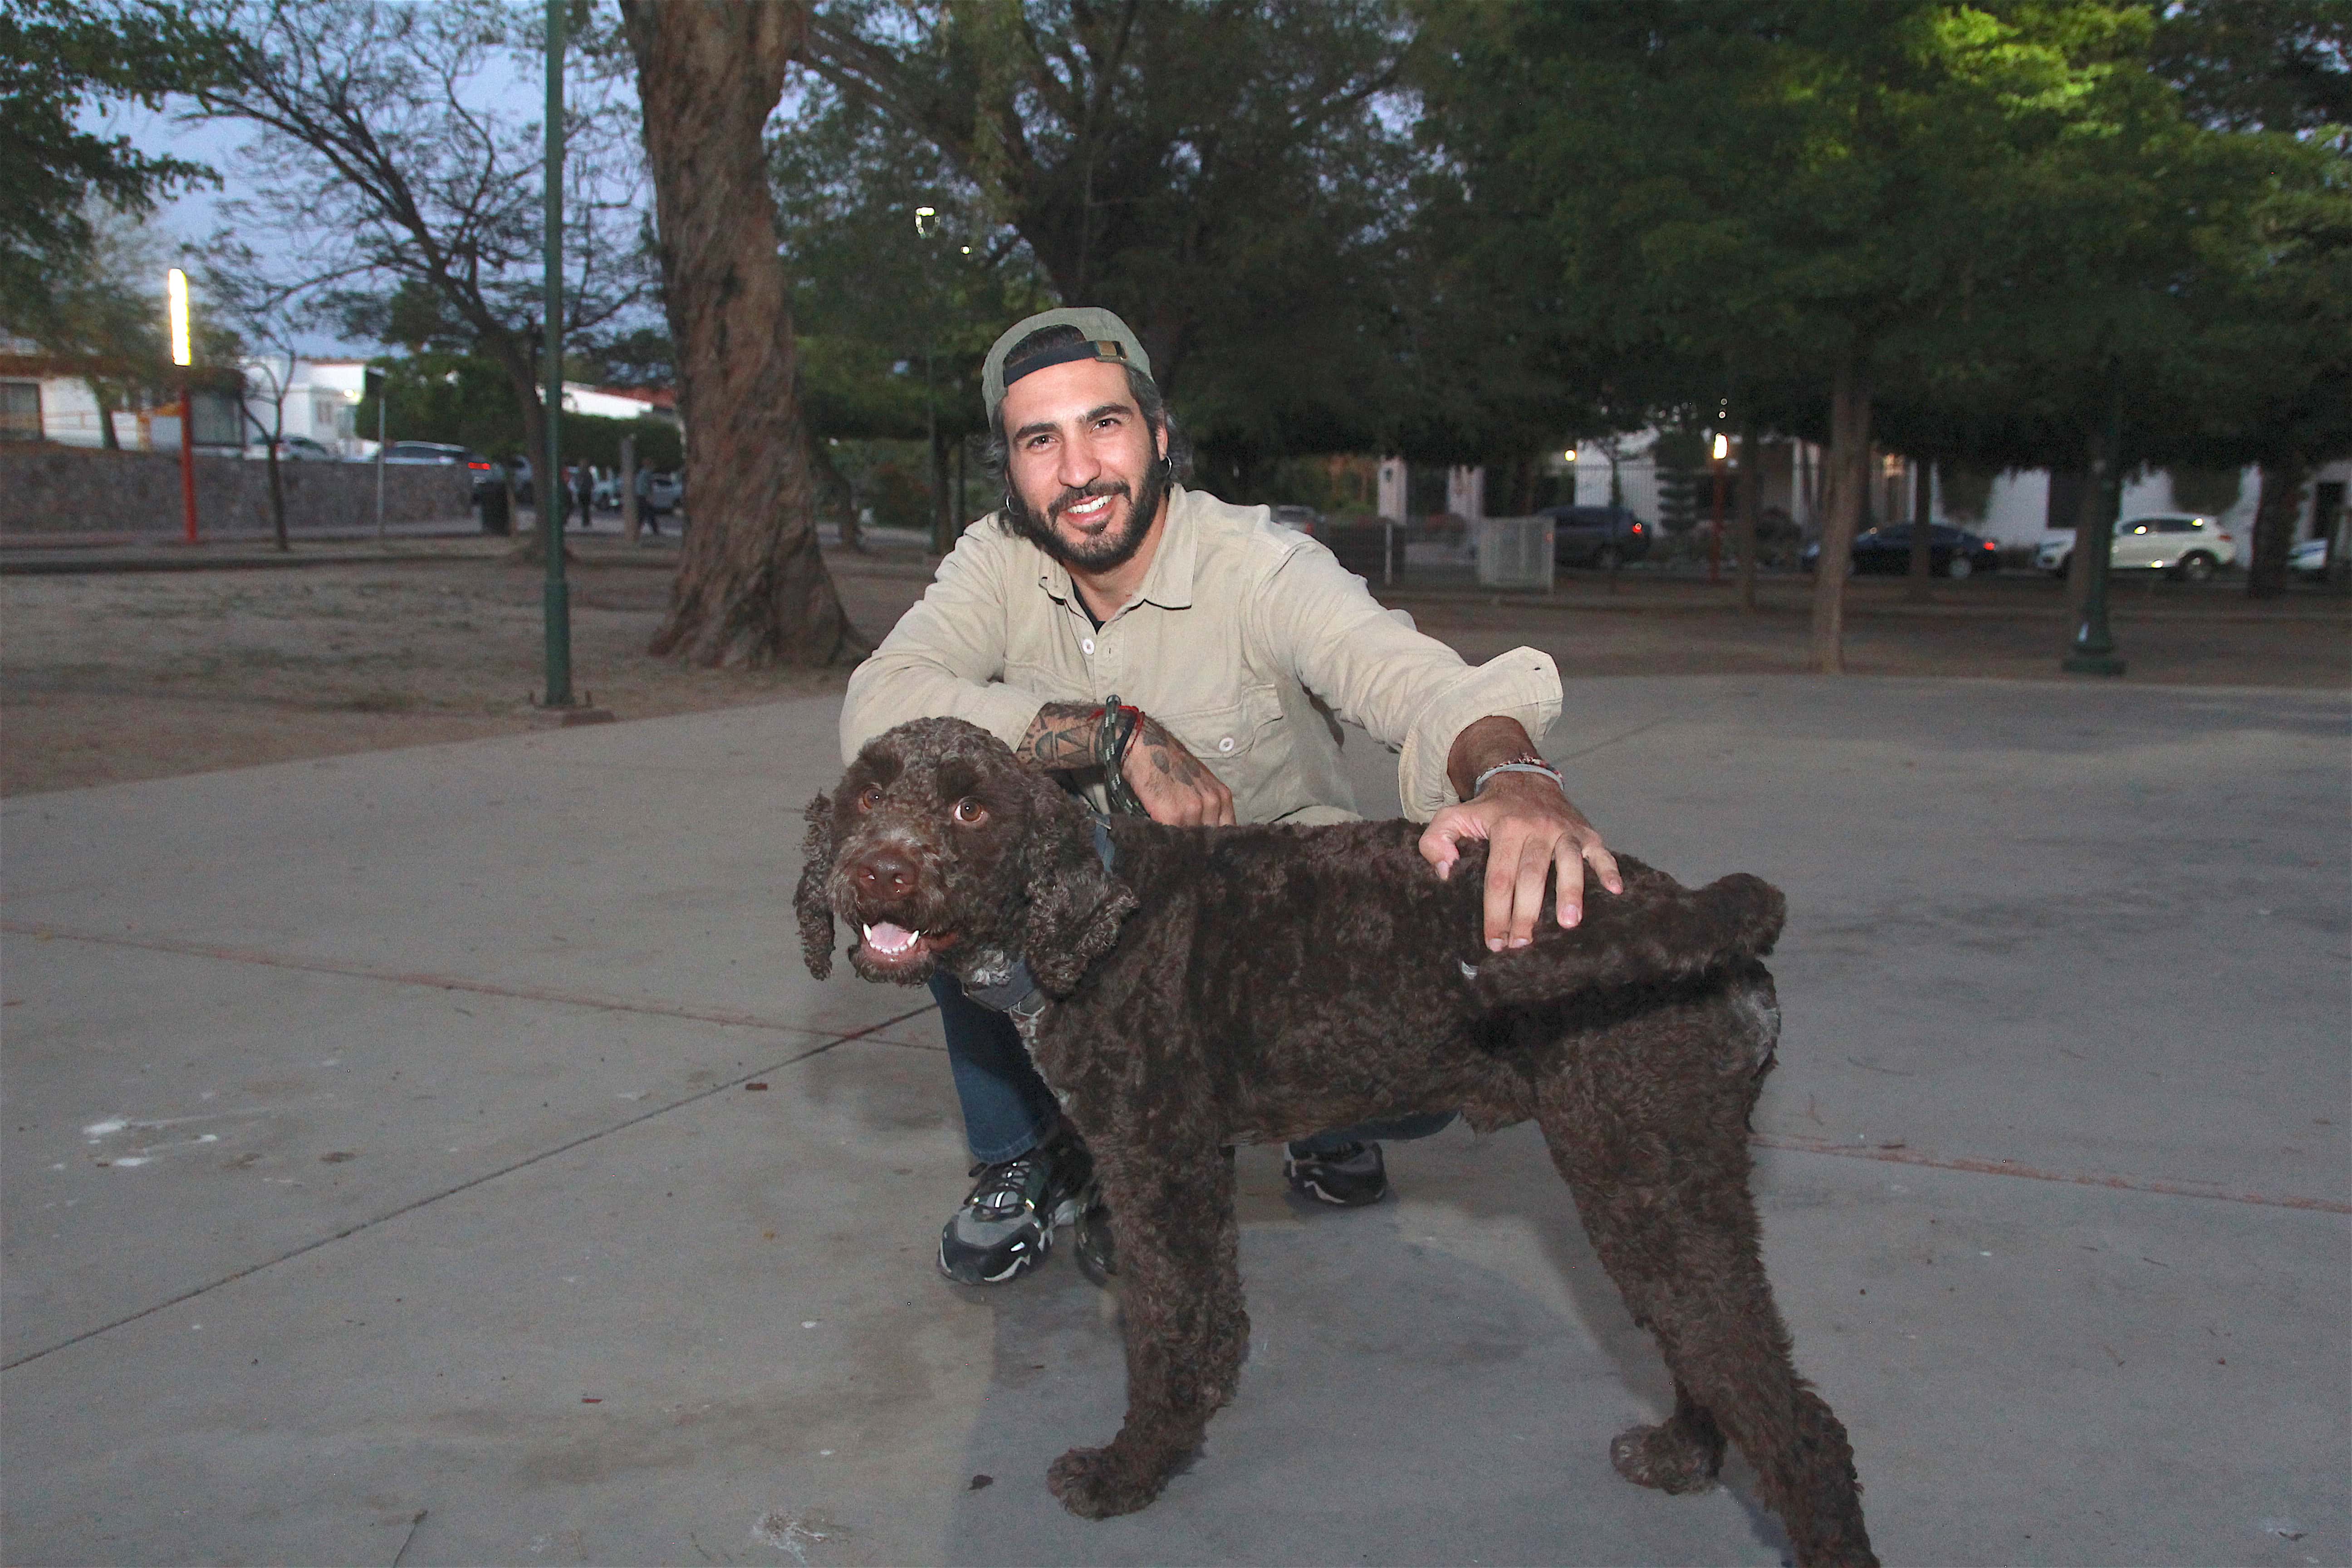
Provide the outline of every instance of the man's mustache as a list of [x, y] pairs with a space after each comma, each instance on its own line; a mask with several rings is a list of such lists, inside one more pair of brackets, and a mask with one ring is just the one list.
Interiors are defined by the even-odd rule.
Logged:
[[1068, 508], [1100, 496], [1112, 495], [1125, 496], [1132, 501], [1132, 490], [1126, 482], [1119, 480], [1098, 480], [1083, 487], [1068, 489], [1047, 508], [1047, 517], [1056, 521]]

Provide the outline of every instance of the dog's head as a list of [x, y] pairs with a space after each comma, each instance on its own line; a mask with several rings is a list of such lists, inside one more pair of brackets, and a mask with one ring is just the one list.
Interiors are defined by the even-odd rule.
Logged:
[[794, 900], [808, 967], [820, 979], [830, 973], [836, 917], [856, 933], [851, 964], [864, 978], [917, 984], [940, 967], [961, 975], [989, 952], [1025, 958], [1041, 987], [1058, 997], [1073, 990], [1087, 964], [1108, 950], [1135, 899], [1097, 858], [1084, 806], [985, 731], [961, 720], [937, 717], [903, 723], [866, 745], [834, 792], [809, 803], [803, 868]]

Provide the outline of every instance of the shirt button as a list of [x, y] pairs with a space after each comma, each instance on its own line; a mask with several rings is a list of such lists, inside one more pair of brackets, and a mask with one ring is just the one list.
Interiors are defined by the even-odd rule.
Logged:
[[1095, 653], [1095, 644], [1092, 638], [1084, 638], [1081, 642], [1082, 652], [1089, 657]]
[[1230, 752], [1234, 751], [1235, 744], [1234, 737], [1226, 736], [1220, 739], [1218, 748], [1221, 752]]

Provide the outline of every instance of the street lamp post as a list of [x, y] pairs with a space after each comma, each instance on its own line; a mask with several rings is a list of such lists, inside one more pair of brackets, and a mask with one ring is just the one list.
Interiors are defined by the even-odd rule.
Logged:
[[572, 709], [568, 587], [565, 577], [562, 497], [559, 427], [562, 405], [562, 275], [563, 58], [566, 10], [564, 0], [547, 0], [545, 79], [545, 179], [543, 197], [544, 329], [545, 370], [543, 466], [537, 479], [540, 543], [545, 554], [543, 605], [546, 685], [543, 706], [550, 709]]
[[2070, 652], [2062, 661], [2062, 669], [2069, 673], [2121, 676], [2126, 665], [2117, 655], [2109, 626], [2107, 592], [2113, 534], [2121, 508], [2120, 432], [2122, 395], [2119, 367], [2110, 361], [2106, 426], [2095, 463], [2095, 517], [2077, 520], [2074, 567], [2086, 573], [2081, 616]]
[[180, 461], [185, 542], [192, 546], [199, 542], [193, 460], [192, 398], [187, 370], [193, 365], [187, 281], [184, 269], [173, 268], [167, 272], [167, 302], [171, 354], [173, 364], [183, 370], [180, 404]]

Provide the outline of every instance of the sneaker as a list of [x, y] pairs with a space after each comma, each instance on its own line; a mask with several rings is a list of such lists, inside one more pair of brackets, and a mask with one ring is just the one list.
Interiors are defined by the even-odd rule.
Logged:
[[1349, 1142], [1334, 1152], [1316, 1152], [1298, 1142], [1286, 1144], [1284, 1172], [1294, 1194], [1339, 1206], [1363, 1206], [1378, 1203], [1389, 1191], [1380, 1144]]
[[974, 1166], [975, 1184], [963, 1204], [943, 1228], [938, 1258], [940, 1269], [950, 1279], [971, 1285], [1003, 1283], [1017, 1278], [1042, 1263], [1051, 1249], [1055, 1227], [1076, 1222], [1085, 1210], [1092, 1183], [1091, 1159], [1076, 1140], [1060, 1136], [1008, 1162]]

